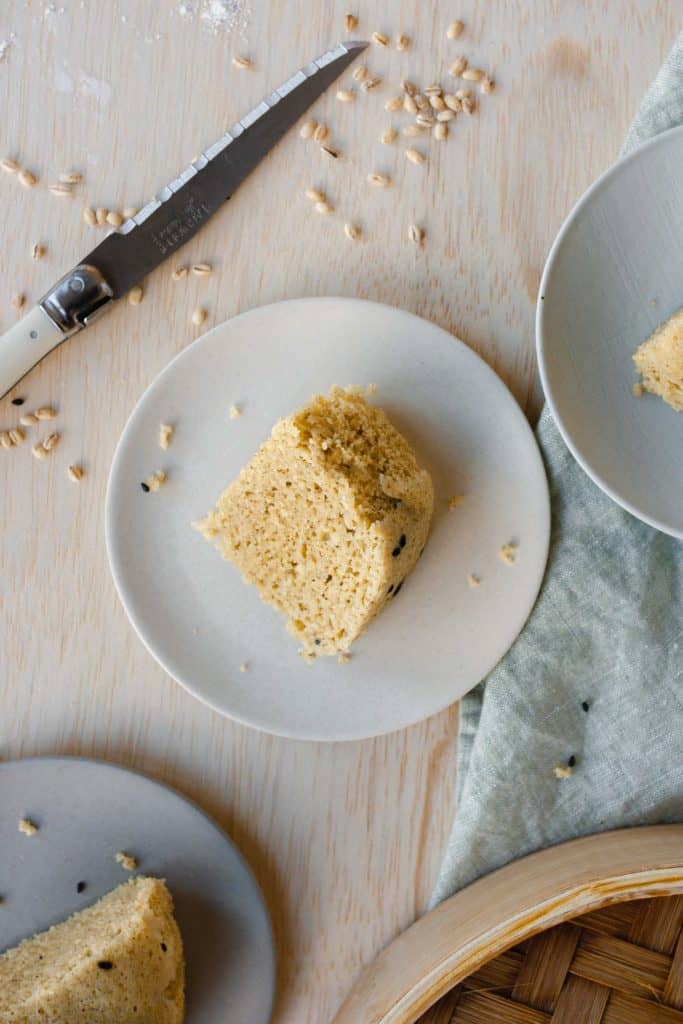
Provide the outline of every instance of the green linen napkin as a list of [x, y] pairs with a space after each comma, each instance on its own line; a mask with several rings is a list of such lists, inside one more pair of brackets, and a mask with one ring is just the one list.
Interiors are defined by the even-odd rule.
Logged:
[[[546, 407], [536, 432], [549, 479], [552, 511], [550, 558], [540, 596], [522, 636], [489, 678], [462, 701], [458, 759], [458, 790], [456, 818], [432, 897], [432, 906], [478, 877], [522, 855], [574, 837], [618, 827], [683, 820], [683, 544], [652, 529], [625, 512], [600, 491], [573, 459]], [[626, 154], [654, 135], [683, 122], [683, 37], [682, 33], [643, 102], [623, 148]], [[572, 763], [570, 777], [556, 778], [554, 768]]]

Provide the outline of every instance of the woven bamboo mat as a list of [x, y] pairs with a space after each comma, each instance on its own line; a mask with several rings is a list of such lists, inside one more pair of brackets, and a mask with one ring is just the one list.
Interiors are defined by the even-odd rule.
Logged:
[[683, 1024], [683, 895], [616, 904], [555, 927], [538, 935], [489, 962], [446, 995], [420, 1018], [419, 1024]]

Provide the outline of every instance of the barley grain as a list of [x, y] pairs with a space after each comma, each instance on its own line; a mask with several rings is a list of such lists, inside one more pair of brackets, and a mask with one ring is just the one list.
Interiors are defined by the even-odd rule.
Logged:
[[18, 293], [12, 297], [11, 302], [11, 307], [16, 310], [22, 309], [26, 301], [26, 296], [22, 293]]
[[41, 259], [45, 256], [46, 252], [46, 247], [40, 244], [35, 244], [32, 248], [31, 255], [33, 260], [37, 260]]
[[429, 102], [428, 98], [424, 95], [420, 93], [416, 93], [414, 98], [418, 108], [421, 111], [425, 111], [429, 109]]
[[305, 139], [312, 138], [317, 127], [317, 122], [310, 119], [304, 122], [301, 126], [299, 132], [300, 137]]
[[408, 148], [405, 153], [407, 159], [412, 163], [420, 166], [425, 164], [427, 159], [426, 155], [420, 151], [413, 148]]
[[451, 121], [455, 119], [456, 115], [454, 111], [450, 109], [447, 109], [438, 113], [436, 118], [438, 122], [446, 123]]
[[322, 215], [327, 215], [333, 212], [334, 208], [327, 200], [323, 200], [315, 203], [315, 208], [316, 212]]
[[489, 94], [493, 92], [495, 88], [495, 83], [493, 78], [489, 75], [485, 75], [483, 79], [481, 80], [480, 89], [483, 94]]
[[339, 89], [336, 94], [336, 98], [339, 102], [344, 103], [350, 103], [354, 101], [356, 97], [355, 92], [351, 89]]
[[9, 430], [9, 435], [11, 440], [14, 445], [18, 445], [22, 443], [25, 439], [25, 433], [21, 428], [17, 427]]
[[356, 81], [360, 82], [368, 78], [368, 68], [364, 65], [360, 65], [355, 68], [352, 74], [352, 78]]
[[99, 226], [103, 226], [106, 224], [109, 211], [105, 208], [100, 207], [96, 209], [96, 222]]
[[455, 98], [461, 101], [465, 99], [471, 99], [473, 95], [471, 89], [467, 88], [462, 88], [457, 90], [455, 94]]
[[0, 431], [0, 446], [7, 449], [13, 447], [13, 443], [9, 431]]
[[141, 285], [137, 285], [132, 288], [128, 294], [128, 300], [131, 305], [136, 305], [140, 304], [143, 298], [143, 290]]
[[447, 108], [456, 113], [460, 112], [462, 109], [461, 99], [455, 95], [449, 94], [444, 94], [444, 101]]
[[474, 100], [470, 97], [465, 97], [462, 102], [462, 107], [464, 114], [471, 115], [475, 113], [476, 107]]
[[94, 209], [89, 207], [85, 207], [83, 211], [83, 220], [89, 225], [94, 227], [97, 223], [97, 217]]
[[56, 448], [59, 443], [60, 439], [60, 435], [58, 432], [54, 432], [46, 437], [43, 441], [42, 445], [45, 451], [49, 452]]
[[0, 159], [0, 168], [7, 173], [17, 173], [20, 169], [20, 164], [16, 161], [8, 157]]
[[403, 109], [408, 113], [415, 115], [418, 111], [418, 107], [414, 97], [406, 94], [403, 101]]
[[199, 326], [203, 324], [207, 317], [207, 311], [202, 307], [197, 307], [192, 314], [192, 322], [195, 326]]
[[138, 208], [133, 206], [125, 206], [122, 211], [123, 215], [126, 220], [134, 218], [138, 212]]
[[315, 203], [322, 202], [326, 201], [326, 194], [321, 190], [313, 188], [310, 188], [306, 190], [305, 194], [308, 199]]
[[358, 18], [355, 14], [347, 13], [344, 20], [345, 24], [345, 31], [350, 32], [356, 29], [358, 25]]
[[433, 129], [433, 134], [435, 139], [439, 141], [443, 141], [448, 138], [449, 132], [448, 124], [443, 122], [438, 122]]
[[366, 92], [370, 91], [382, 83], [382, 78], [377, 76], [368, 76], [363, 80], [361, 84], [361, 88]]
[[380, 47], [386, 47], [389, 45], [390, 41], [389, 37], [382, 33], [376, 31], [372, 33], [371, 39], [374, 44]]
[[383, 132], [380, 138], [382, 144], [386, 145], [390, 145], [394, 143], [398, 137], [398, 131], [392, 127], [388, 129]]
[[445, 102], [441, 95], [431, 95], [429, 98], [429, 102], [432, 109], [439, 112], [447, 108]]
[[31, 450], [34, 457], [39, 459], [43, 459], [47, 456], [48, 452], [44, 447], [42, 443], [38, 442], [33, 445]]
[[426, 133], [427, 129], [426, 127], [416, 123], [412, 123], [407, 125], [402, 129], [402, 133], [404, 136], [413, 138], [422, 136]]
[[314, 141], [318, 142], [322, 142], [326, 140], [329, 136], [329, 128], [324, 124], [318, 124], [314, 130], [313, 135]]
[[461, 77], [468, 66], [468, 61], [464, 56], [460, 56], [449, 68], [449, 74], [453, 77]]
[[187, 277], [189, 272], [189, 269], [187, 265], [180, 265], [173, 270], [171, 276], [172, 280], [176, 282]]
[[412, 82], [406, 79], [401, 79], [401, 89], [403, 93], [410, 96], [414, 96], [418, 91], [417, 86]]
[[232, 62], [233, 66], [239, 69], [249, 69], [254, 65], [251, 59], [245, 56], [234, 56]]
[[54, 183], [48, 186], [48, 191], [55, 196], [64, 198], [67, 197], [73, 198], [74, 192], [72, 186], [59, 182], [58, 183]]
[[35, 186], [37, 183], [37, 177], [30, 171], [26, 169], [21, 169], [18, 173], [18, 180], [23, 186], [29, 188]]
[[38, 421], [49, 421], [54, 420], [57, 416], [57, 412], [53, 407], [47, 406], [36, 409], [34, 415]]
[[416, 118], [416, 124], [421, 127], [429, 129], [433, 127], [436, 119], [432, 113], [420, 112]]
[[119, 228], [123, 223], [124, 219], [122, 214], [117, 211], [110, 211], [107, 215], [106, 221], [110, 225], [115, 228]]
[[67, 474], [70, 479], [74, 482], [78, 482], [83, 478], [84, 472], [81, 466], [77, 465], [70, 465], [67, 470]]
[[212, 272], [212, 265], [207, 262], [201, 262], [192, 265], [191, 270], [194, 275], [199, 276], [209, 276]]
[[65, 184], [74, 185], [80, 184], [83, 180], [83, 176], [80, 172], [74, 171], [68, 171], [66, 172], [62, 172], [59, 176], [59, 181]]
[[403, 96], [394, 96], [385, 102], [384, 109], [388, 112], [396, 112], [401, 109], [402, 109], [404, 100]]
[[33, 413], [26, 413], [20, 417], [19, 421], [21, 425], [26, 426], [32, 426], [38, 423], [38, 417]]
[[346, 236], [349, 240], [354, 241], [358, 240], [361, 236], [361, 232], [360, 228], [356, 225], [351, 223], [345, 223], [344, 228], [344, 232]]
[[480, 82], [485, 77], [485, 73], [483, 70], [476, 68], [468, 67], [463, 71], [461, 76], [463, 80], [474, 82]]
[[411, 224], [408, 229], [408, 239], [414, 244], [420, 245], [423, 241], [425, 236], [425, 233], [423, 229], [417, 225]]
[[409, 48], [411, 44], [410, 37], [402, 33], [397, 36], [396, 42], [396, 49], [401, 52], [402, 52]]
[[464, 30], [464, 23], [458, 19], [451, 23], [448, 27], [446, 31], [447, 38], [453, 40], [459, 38], [462, 34]]
[[386, 175], [372, 171], [367, 177], [368, 182], [374, 186], [384, 188], [391, 186], [391, 179]]

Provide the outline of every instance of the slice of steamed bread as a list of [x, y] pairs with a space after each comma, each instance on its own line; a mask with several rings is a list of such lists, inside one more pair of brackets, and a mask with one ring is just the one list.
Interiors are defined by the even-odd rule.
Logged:
[[140, 876], [121, 885], [94, 904], [52, 928], [29, 939], [0, 956], [0, 1023], [8, 1024], [181, 1024], [184, 1014], [184, 963], [181, 938], [173, 913], [173, 900], [163, 881]]
[[334, 387], [328, 396], [318, 395], [297, 412], [275, 424], [270, 437], [219, 498], [215, 509], [196, 526], [242, 573], [245, 581], [256, 585], [263, 600], [286, 615], [288, 631], [301, 641], [303, 655], [344, 653], [399, 590], [421, 554], [427, 540], [434, 504], [433, 484], [428, 472], [419, 466], [411, 446], [380, 409], [367, 404], [359, 390]]
[[678, 411], [683, 411], [683, 307], [657, 329], [638, 349], [632, 358], [641, 377], [642, 386], [645, 390], [659, 396], [673, 408]]

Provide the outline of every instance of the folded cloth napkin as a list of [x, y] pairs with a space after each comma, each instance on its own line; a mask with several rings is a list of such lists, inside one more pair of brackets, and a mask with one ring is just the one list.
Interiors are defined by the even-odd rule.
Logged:
[[[488, 679], [461, 702], [456, 818], [432, 898], [432, 906], [480, 876], [528, 852], [578, 836], [618, 827], [683, 820], [683, 543], [651, 529], [621, 509], [596, 487], [570, 455], [546, 407], [536, 432], [549, 479], [552, 511], [550, 558], [539, 598], [522, 636]], [[683, 122], [683, 33], [643, 102], [623, 148], [626, 154], [650, 137]]]

